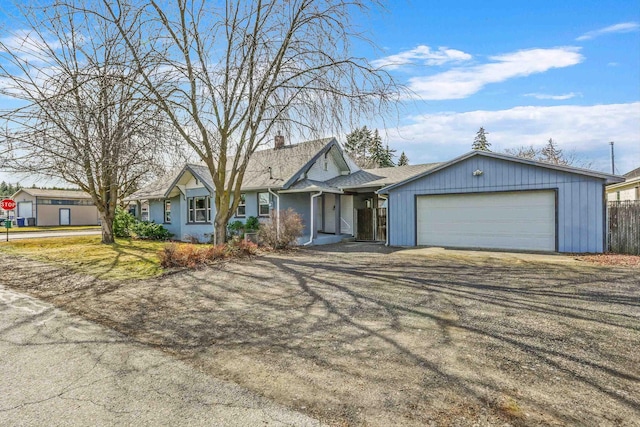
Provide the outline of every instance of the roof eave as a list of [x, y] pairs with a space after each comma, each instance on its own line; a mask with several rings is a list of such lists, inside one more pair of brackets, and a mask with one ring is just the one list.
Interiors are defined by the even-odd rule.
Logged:
[[388, 191], [444, 169], [469, 158], [476, 156], [485, 156], [508, 161], [512, 161], [524, 164], [562, 171], [565, 172], [589, 176], [606, 180], [605, 184], [609, 182], [617, 183], [625, 179], [619, 176], [603, 173], [575, 167], [551, 164], [498, 153], [474, 150], [458, 157], [437, 167], [411, 177], [399, 182], [383, 188], [376, 193], [381, 194], [388, 194]]
[[337, 141], [335, 137], [331, 137], [328, 143], [321, 149], [306, 163], [285, 182], [281, 187], [285, 190], [295, 183], [299, 177], [302, 172], [307, 172], [314, 163], [319, 159], [321, 155], [328, 151], [332, 146], [337, 144]]

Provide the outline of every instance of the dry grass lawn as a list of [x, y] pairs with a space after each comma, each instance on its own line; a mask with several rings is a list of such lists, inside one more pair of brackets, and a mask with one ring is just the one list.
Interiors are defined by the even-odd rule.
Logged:
[[[119, 330], [138, 341], [164, 349], [213, 376], [232, 380], [273, 400], [312, 415], [332, 425], [584, 425], [591, 426], [638, 425], [640, 411], [640, 273], [638, 269], [599, 266], [577, 261], [556, 263], [474, 256], [421, 256], [374, 245], [345, 244], [270, 255], [197, 271], [184, 271], [152, 279], [120, 282], [98, 280], [34, 262], [21, 262], [8, 272], [10, 286], [44, 298], [66, 309]], [[0, 259], [5, 265], [10, 261], [5, 254]]]
[[43, 261], [83, 274], [92, 276], [99, 279], [119, 280], [142, 279], [157, 276], [163, 273], [157, 253], [166, 244], [163, 242], [126, 239], [116, 239], [115, 244], [105, 245], [100, 243], [101, 236], [69, 236], [67, 237], [51, 237], [43, 239], [26, 239], [0, 243], [0, 252], [6, 253]]

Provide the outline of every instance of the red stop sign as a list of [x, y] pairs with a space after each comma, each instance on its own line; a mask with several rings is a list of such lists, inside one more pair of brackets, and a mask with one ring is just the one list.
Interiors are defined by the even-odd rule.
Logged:
[[16, 203], [14, 200], [10, 199], [5, 199], [0, 202], [0, 207], [4, 210], [14, 210], [16, 207]]

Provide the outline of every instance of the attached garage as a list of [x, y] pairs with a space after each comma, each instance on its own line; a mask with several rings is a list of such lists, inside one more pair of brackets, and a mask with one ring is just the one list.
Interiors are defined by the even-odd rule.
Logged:
[[606, 249], [606, 224], [605, 185], [621, 181], [620, 177], [599, 172], [559, 165], [548, 164], [491, 152], [474, 151], [401, 182], [384, 188], [377, 193], [388, 195], [388, 244], [395, 246], [432, 246], [513, 250], [586, 253], [600, 253]]
[[510, 192], [417, 196], [416, 202], [417, 224], [417, 245], [523, 250], [544, 251], [556, 251], [556, 226], [555, 191], [521, 191]]

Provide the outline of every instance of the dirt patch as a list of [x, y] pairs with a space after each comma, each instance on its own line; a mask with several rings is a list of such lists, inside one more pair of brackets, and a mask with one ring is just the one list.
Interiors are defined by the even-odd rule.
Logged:
[[488, 258], [410, 256], [379, 245], [348, 244], [269, 255], [211, 269], [185, 271], [152, 280], [123, 283], [96, 281], [33, 262], [19, 262], [8, 273], [10, 286], [28, 292], [128, 334], [143, 343], [159, 347], [217, 377], [229, 379], [289, 407], [304, 411], [333, 425], [594, 425], [636, 425], [640, 415], [640, 279], [636, 269], [601, 267], [585, 263], [545, 263]]
[[576, 256], [577, 260], [600, 265], [607, 266], [620, 266], [636, 268], [640, 268], [640, 255], [609, 254], [593, 254], [591, 255], [580, 255]]

